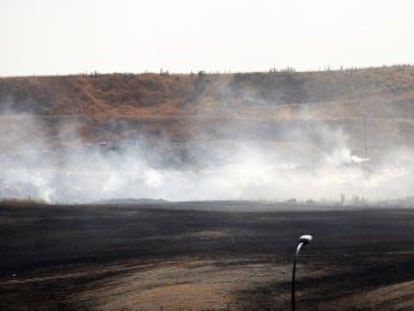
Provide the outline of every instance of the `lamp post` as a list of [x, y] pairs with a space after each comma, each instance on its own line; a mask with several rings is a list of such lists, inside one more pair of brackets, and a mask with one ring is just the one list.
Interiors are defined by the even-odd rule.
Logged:
[[298, 245], [297, 245], [295, 254], [294, 259], [292, 277], [291, 299], [291, 306], [292, 311], [295, 311], [295, 296], [296, 278], [295, 280], [296, 268], [297, 258], [302, 247], [306, 245], [311, 242], [313, 238], [312, 235], [301, 235], [299, 239]]

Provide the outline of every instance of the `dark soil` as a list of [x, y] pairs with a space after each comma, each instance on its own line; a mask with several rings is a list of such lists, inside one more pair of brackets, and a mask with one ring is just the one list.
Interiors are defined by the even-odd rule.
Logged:
[[[113, 206], [109, 205], [65, 206], [0, 206], [0, 310], [61, 310], [102, 309], [159, 310], [161, 305], [165, 310], [194, 310], [223, 308], [233, 310], [289, 310], [291, 260], [299, 236], [304, 233], [314, 234], [314, 241], [302, 251], [298, 269], [298, 310], [394, 310], [392, 306], [409, 298], [399, 297], [387, 300], [386, 295], [370, 296], [368, 304], [359, 295], [414, 279], [414, 211], [409, 209], [388, 209], [336, 210], [332, 208], [298, 208], [288, 211], [289, 206], [240, 202], [204, 202]], [[189, 301], [182, 292], [198, 287], [205, 297], [193, 296]], [[166, 284], [170, 287], [165, 295], [155, 291]], [[146, 291], [152, 290], [151, 295], [144, 296], [144, 282]], [[113, 298], [104, 300], [101, 293]], [[134, 297], [127, 293], [139, 291]], [[217, 290], [224, 295], [216, 297]], [[156, 281], [157, 286], [146, 282]], [[188, 290], [184, 284], [192, 284]]]

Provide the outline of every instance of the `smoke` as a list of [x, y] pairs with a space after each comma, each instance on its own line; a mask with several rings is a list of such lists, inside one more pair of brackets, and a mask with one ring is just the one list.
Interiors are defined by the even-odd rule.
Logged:
[[57, 133], [50, 133], [38, 117], [23, 114], [15, 115], [3, 116], [0, 126], [0, 198], [38, 198], [50, 202], [79, 203], [121, 198], [150, 198], [176, 201], [199, 200], [286, 200], [294, 198], [298, 200], [338, 200], [342, 193], [348, 198], [356, 195], [371, 200], [383, 200], [410, 196], [414, 183], [414, 152], [408, 148], [397, 148], [382, 153], [380, 158], [370, 159], [352, 150], [349, 141], [349, 137], [342, 127], [315, 122], [310, 125], [306, 123], [285, 128], [282, 135], [284, 140], [268, 140], [224, 139], [206, 140], [195, 137], [185, 143], [175, 143], [165, 139], [156, 143], [145, 137], [130, 139], [115, 144], [104, 141], [92, 144], [81, 139], [79, 133], [80, 121], [57, 125]]

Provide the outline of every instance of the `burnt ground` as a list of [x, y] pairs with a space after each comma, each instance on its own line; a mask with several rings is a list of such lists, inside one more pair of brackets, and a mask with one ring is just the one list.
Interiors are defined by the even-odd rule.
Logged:
[[311, 232], [316, 239], [302, 251], [297, 273], [297, 310], [414, 310], [414, 209], [346, 209], [284, 206], [249, 202], [205, 202], [201, 203], [168, 203], [115, 206], [111, 205], [59, 206], [0, 206], [0, 310], [289, 310], [291, 261], [298, 235]]

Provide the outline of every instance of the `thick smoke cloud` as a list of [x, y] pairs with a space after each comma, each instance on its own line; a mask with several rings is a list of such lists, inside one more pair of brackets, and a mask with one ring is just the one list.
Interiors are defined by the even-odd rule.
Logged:
[[[213, 140], [207, 141], [196, 138], [178, 147], [166, 140], [156, 149], [145, 138], [131, 139], [115, 146], [109, 143], [91, 144], [84, 142], [78, 134], [78, 124], [74, 122], [61, 126], [52, 144], [50, 138], [36, 117], [22, 114], [4, 116], [0, 126], [0, 198], [35, 198], [50, 202], [79, 203], [122, 198], [148, 198], [178, 201], [197, 200], [287, 200], [293, 198], [300, 200], [325, 200], [338, 201], [342, 193], [348, 199], [355, 195], [372, 201], [398, 198], [409, 196], [414, 185], [414, 159], [412, 150], [405, 148], [393, 148], [393, 152], [386, 152], [374, 161], [352, 151], [349, 145], [349, 137], [341, 127], [314, 122], [311, 130], [298, 127], [288, 130], [283, 134], [293, 142], [280, 142], [245, 140]], [[70, 140], [72, 144], [63, 146], [59, 143]]]

